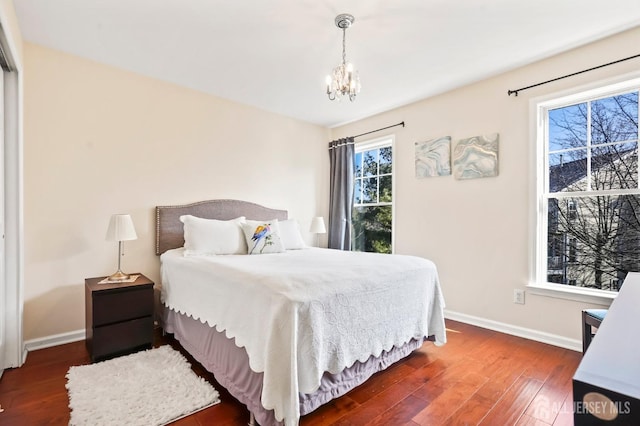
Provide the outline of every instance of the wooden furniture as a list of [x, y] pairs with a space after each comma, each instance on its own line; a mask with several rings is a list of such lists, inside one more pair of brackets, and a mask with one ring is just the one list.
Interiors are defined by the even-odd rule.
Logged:
[[582, 311], [582, 322], [583, 344], [583, 353], [585, 353], [591, 342], [595, 334], [593, 331], [593, 328], [600, 328], [601, 324], [605, 317], [607, 310], [605, 309], [586, 309]]
[[106, 277], [85, 278], [86, 345], [93, 362], [119, 355], [134, 352], [138, 350], [151, 348], [153, 339], [153, 320], [154, 306], [153, 289], [154, 283], [142, 274], [134, 274], [139, 276], [135, 282], [127, 283], [120, 283], [98, 284]]
[[574, 420], [575, 426], [608, 424], [617, 425], [640, 425], [640, 341], [637, 337], [637, 325], [640, 321], [640, 273], [629, 273], [618, 295], [607, 312], [605, 321], [603, 321], [573, 377]]

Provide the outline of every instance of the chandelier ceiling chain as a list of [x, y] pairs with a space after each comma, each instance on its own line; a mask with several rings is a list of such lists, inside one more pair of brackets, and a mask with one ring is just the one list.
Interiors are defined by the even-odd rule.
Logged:
[[348, 97], [350, 101], [354, 101], [361, 88], [358, 71], [354, 70], [354, 65], [346, 61], [346, 29], [351, 27], [356, 18], [349, 14], [340, 14], [335, 19], [335, 23], [338, 28], [342, 29], [343, 33], [342, 46], [342, 62], [338, 67], [334, 68], [331, 75], [327, 76], [326, 83], [326, 91], [327, 95], [330, 100], [339, 100], [343, 97]]
[[346, 63], [346, 27], [343, 27], [342, 29], [343, 33], [342, 42], [342, 64], [345, 65]]

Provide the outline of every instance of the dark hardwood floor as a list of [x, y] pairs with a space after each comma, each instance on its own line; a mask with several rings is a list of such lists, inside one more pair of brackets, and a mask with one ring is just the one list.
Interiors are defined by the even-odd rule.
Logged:
[[[342, 397], [333, 401], [301, 419], [302, 425], [573, 425], [571, 379], [581, 359], [580, 353], [495, 332], [453, 321], [447, 321], [449, 343], [440, 348], [427, 341], [422, 348]], [[70, 419], [65, 375], [70, 366], [90, 363], [83, 341], [30, 352], [26, 364], [18, 369], [6, 370], [0, 382], [0, 425], [66, 425]], [[216, 383], [211, 375], [188, 356], [196, 372], [210, 381], [221, 394], [221, 403], [174, 423], [181, 426], [212, 425], [246, 425], [248, 420], [247, 410]], [[157, 333], [155, 345], [169, 344], [181, 350], [178, 343]]]

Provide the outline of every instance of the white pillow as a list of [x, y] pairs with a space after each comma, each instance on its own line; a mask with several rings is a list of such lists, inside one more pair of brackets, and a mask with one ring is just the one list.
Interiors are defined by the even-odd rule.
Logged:
[[201, 218], [190, 215], [182, 215], [179, 220], [184, 223], [184, 240], [185, 256], [230, 254], [247, 254], [247, 245], [240, 225], [246, 218], [242, 217], [227, 221]]
[[248, 220], [241, 224], [248, 249], [248, 254], [256, 254], [279, 253], [284, 252], [285, 250], [280, 237], [280, 233], [278, 221], [274, 219], [269, 221], [258, 221]]
[[289, 220], [279, 221], [280, 236], [284, 247], [287, 250], [303, 249], [307, 247], [301, 235], [299, 225], [297, 221], [293, 219], [287, 219]]

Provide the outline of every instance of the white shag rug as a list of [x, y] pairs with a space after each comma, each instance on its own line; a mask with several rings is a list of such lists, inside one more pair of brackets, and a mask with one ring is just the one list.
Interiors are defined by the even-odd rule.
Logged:
[[167, 345], [89, 365], [71, 367], [66, 376], [71, 412], [70, 425], [75, 426], [87, 425], [98, 426], [116, 425], [141, 426], [164, 425], [220, 402], [218, 392], [204, 379], [195, 374], [184, 356]]

